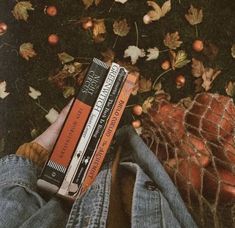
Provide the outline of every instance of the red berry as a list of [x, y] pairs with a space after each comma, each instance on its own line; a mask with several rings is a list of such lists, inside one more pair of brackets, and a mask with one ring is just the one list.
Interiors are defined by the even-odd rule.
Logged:
[[4, 35], [6, 33], [7, 29], [7, 27], [8, 27], [6, 23], [2, 22], [0, 22], [0, 36]]
[[91, 18], [89, 17], [87, 18], [85, 18], [82, 23], [82, 26], [84, 30], [87, 30], [91, 28], [92, 26], [93, 28], [93, 22]]
[[135, 128], [139, 128], [141, 125], [141, 121], [139, 120], [136, 120], [132, 121], [132, 126]]
[[50, 36], [49, 34], [48, 41], [50, 45], [56, 45], [59, 41], [59, 36], [55, 34], [51, 34]]
[[54, 6], [48, 6], [47, 8], [46, 6], [46, 11], [47, 15], [52, 16], [52, 17], [57, 15], [57, 8]]
[[161, 67], [163, 70], [168, 70], [170, 67], [170, 62], [168, 60], [164, 60], [166, 61], [162, 62]]
[[133, 108], [133, 114], [139, 116], [142, 114], [142, 110], [143, 111], [141, 106], [139, 105], [135, 105]]
[[193, 43], [193, 47], [194, 51], [199, 52], [201, 52], [203, 50], [204, 46], [203, 41], [199, 40], [195, 40]]
[[179, 75], [175, 78], [177, 79], [175, 80], [177, 88], [180, 88], [184, 86], [185, 84], [185, 80], [186, 82], [184, 75]]

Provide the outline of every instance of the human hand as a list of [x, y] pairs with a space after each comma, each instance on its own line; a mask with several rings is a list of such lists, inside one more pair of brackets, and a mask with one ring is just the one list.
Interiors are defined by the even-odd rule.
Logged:
[[48, 151], [50, 152], [52, 150], [58, 136], [60, 132], [62, 126], [68, 113], [74, 99], [72, 99], [63, 109], [60, 113], [56, 121], [47, 128], [43, 133], [33, 140], [33, 142], [36, 142]]

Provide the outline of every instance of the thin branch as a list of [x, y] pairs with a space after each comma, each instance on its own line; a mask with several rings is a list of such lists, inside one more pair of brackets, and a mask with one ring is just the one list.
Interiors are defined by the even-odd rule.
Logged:
[[138, 48], [139, 42], [139, 36], [138, 27], [136, 22], [134, 22], [135, 26], [136, 34], [136, 45]]

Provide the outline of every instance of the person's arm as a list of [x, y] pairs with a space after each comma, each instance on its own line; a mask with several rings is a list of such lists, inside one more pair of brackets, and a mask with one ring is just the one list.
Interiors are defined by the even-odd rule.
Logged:
[[23, 226], [28, 227], [30, 226], [35, 227], [61, 227], [65, 226], [67, 219], [67, 214], [59, 200], [52, 199], [47, 202], [37, 193], [36, 181], [39, 173], [39, 169], [45, 162], [55, 142], [68, 111], [71, 103], [64, 108], [55, 123], [54, 123], [42, 134], [33, 141], [20, 146], [16, 153], [6, 156], [0, 160], [0, 226], [1, 228], [5, 227], [10, 228]]

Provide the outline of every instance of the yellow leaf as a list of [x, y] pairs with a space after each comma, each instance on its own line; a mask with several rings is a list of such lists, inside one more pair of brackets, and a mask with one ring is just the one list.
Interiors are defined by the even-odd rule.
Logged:
[[4, 82], [0, 82], [0, 98], [3, 99], [9, 95], [11, 93], [7, 92], [6, 91], [6, 84], [7, 86], [6, 81], [2, 81]]
[[30, 92], [28, 94], [31, 98], [36, 99], [40, 96], [41, 96], [41, 92], [33, 88], [34, 87], [29, 86], [29, 90]]
[[170, 53], [170, 57], [172, 69], [175, 70], [177, 68], [181, 68], [186, 65], [191, 61], [187, 59], [187, 55], [185, 51], [181, 50], [176, 53], [175, 52], [171, 50]]
[[188, 14], [185, 15], [186, 20], [192, 25], [195, 25], [201, 23], [203, 18], [203, 13], [202, 9], [198, 9], [194, 7], [192, 6], [194, 5], [191, 5], [189, 11], [188, 9]]
[[147, 92], [151, 90], [152, 85], [152, 81], [149, 79], [141, 78], [139, 82], [139, 87], [138, 92], [141, 93]]
[[129, 33], [130, 29], [129, 25], [128, 24], [126, 19], [122, 19], [124, 20], [116, 20], [113, 25], [113, 30], [116, 35], [123, 37], [127, 35]]
[[177, 31], [173, 33], [167, 33], [164, 39], [164, 45], [169, 48], [172, 49], [176, 49], [181, 46], [181, 45], [183, 42], [179, 40], [180, 38], [178, 31]]
[[84, 4], [86, 9], [88, 8], [94, 3], [96, 6], [99, 5], [102, 0], [82, 0], [83, 4]]
[[106, 28], [104, 21], [104, 19], [94, 19], [93, 22], [93, 38], [96, 43], [99, 43], [105, 40]]
[[168, 0], [160, 7], [156, 2], [152, 1], [147, 1], [148, 6], [149, 6], [153, 8], [153, 10], [150, 10], [143, 18], [144, 23], [147, 24], [151, 23], [151, 22], [159, 20], [160, 18], [165, 16], [171, 9], [171, 0]]
[[161, 9], [161, 17], [165, 16], [167, 12], [168, 13], [171, 9], [171, 0], [166, 1], [162, 6]]
[[229, 81], [225, 88], [227, 95], [233, 97], [235, 96], [235, 82]]
[[28, 13], [29, 10], [34, 10], [30, 1], [23, 1], [19, 2], [15, 5], [13, 10], [12, 12], [14, 16], [17, 20], [22, 20], [27, 21], [29, 16]]
[[70, 62], [74, 60], [74, 59], [75, 58], [70, 55], [64, 52], [60, 53], [58, 53], [58, 56], [62, 64], [65, 64]]
[[63, 91], [63, 95], [66, 99], [67, 98], [74, 95], [75, 93], [75, 88], [70, 86], [66, 86]]
[[32, 58], [37, 55], [34, 49], [33, 48], [33, 44], [29, 43], [25, 43], [21, 44], [19, 52], [22, 58], [27, 59], [25, 60], [30, 60], [28, 59]]

